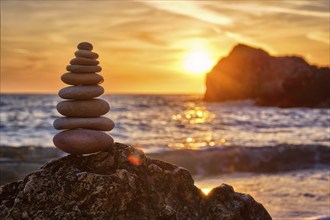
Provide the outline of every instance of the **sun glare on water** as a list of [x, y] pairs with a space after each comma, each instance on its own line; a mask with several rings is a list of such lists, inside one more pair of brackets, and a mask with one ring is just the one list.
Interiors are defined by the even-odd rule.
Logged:
[[203, 50], [197, 50], [191, 52], [186, 55], [183, 65], [184, 69], [191, 74], [200, 75], [198, 74], [203, 74], [209, 71], [212, 67], [214, 63], [209, 53]]

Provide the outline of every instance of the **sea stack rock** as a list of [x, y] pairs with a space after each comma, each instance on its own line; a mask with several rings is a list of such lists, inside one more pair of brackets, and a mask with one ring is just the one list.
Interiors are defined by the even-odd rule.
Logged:
[[206, 90], [204, 100], [211, 102], [219, 102], [250, 99], [255, 100], [257, 105], [266, 106], [289, 107], [305, 107], [330, 108], [330, 67], [317, 67], [306, 62], [302, 57], [296, 56], [273, 56], [264, 50], [241, 44], [239, 44], [232, 49], [228, 56], [221, 59], [206, 76]]
[[57, 108], [58, 112], [64, 116], [55, 120], [53, 124], [54, 128], [58, 130], [64, 130], [54, 136], [53, 141], [56, 147], [67, 153], [74, 154], [87, 154], [102, 151], [108, 151], [113, 146], [113, 138], [103, 131], [111, 131], [114, 127], [114, 123], [111, 119], [101, 116], [107, 113], [110, 109], [109, 103], [97, 97], [104, 93], [104, 89], [99, 84], [103, 82], [103, 77], [96, 73], [102, 70], [97, 59], [99, 55], [92, 51], [93, 45], [87, 42], [78, 43], [78, 51], [75, 52], [75, 58], [70, 61], [70, 65], [66, 66], [68, 73], [63, 74], [61, 78], [64, 83], [71, 85], [60, 90], [58, 94], [60, 97], [67, 100], [58, 103]]

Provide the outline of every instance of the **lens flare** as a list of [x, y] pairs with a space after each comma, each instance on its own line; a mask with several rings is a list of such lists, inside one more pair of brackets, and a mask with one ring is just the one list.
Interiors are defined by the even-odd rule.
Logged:
[[128, 160], [131, 164], [135, 166], [139, 166], [142, 162], [140, 158], [137, 156], [132, 154], [128, 156]]

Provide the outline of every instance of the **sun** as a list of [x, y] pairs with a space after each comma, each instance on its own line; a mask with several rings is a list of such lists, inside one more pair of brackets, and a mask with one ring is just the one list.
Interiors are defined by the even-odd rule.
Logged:
[[183, 68], [188, 72], [191, 74], [200, 75], [198, 74], [203, 74], [207, 72], [211, 69], [213, 65], [213, 61], [208, 52], [201, 50], [195, 50], [197, 51], [192, 51], [186, 55], [185, 60], [184, 58]]

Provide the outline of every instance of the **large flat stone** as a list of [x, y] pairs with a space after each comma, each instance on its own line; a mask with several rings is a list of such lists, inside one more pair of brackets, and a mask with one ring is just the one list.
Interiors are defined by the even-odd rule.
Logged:
[[103, 76], [95, 73], [87, 73], [83, 74], [75, 73], [66, 73], [61, 76], [61, 80], [65, 83], [71, 85], [91, 85], [100, 84], [104, 81]]
[[80, 57], [75, 57], [77, 58], [73, 58], [70, 62], [70, 64], [75, 65], [80, 65], [91, 66], [95, 66], [99, 64], [99, 61], [95, 59], [92, 59]]
[[75, 52], [75, 56], [77, 57], [81, 57], [93, 59], [96, 59], [100, 56], [97, 53], [86, 50], [79, 50]]
[[58, 94], [61, 98], [66, 99], [71, 99], [82, 100], [91, 99], [99, 96], [103, 94], [104, 92], [104, 88], [98, 85], [79, 85], [77, 86], [72, 86], [66, 87], [61, 89]]
[[113, 144], [113, 138], [105, 133], [100, 131], [85, 129], [76, 129], [72, 130], [69, 130], [61, 132], [55, 135], [53, 139], [54, 145], [61, 150], [68, 153], [73, 154], [86, 154], [93, 153], [101, 151], [109, 151]]
[[66, 70], [71, 72], [74, 73], [90, 73], [99, 72], [103, 69], [99, 66], [92, 66], [76, 65], [68, 65], [66, 68]]
[[98, 117], [107, 113], [110, 109], [110, 108], [109, 104], [105, 101], [101, 99], [90, 99], [92, 100], [87, 100], [67, 101], [63, 101], [59, 103], [58, 102], [57, 108], [58, 112], [63, 115], [67, 117]]
[[97, 130], [104, 131], [109, 131], [113, 129], [115, 125], [113, 121], [110, 119], [105, 117], [89, 118], [71, 118], [63, 117], [55, 120], [53, 124], [54, 128], [60, 130], [72, 129], [81, 128]]

